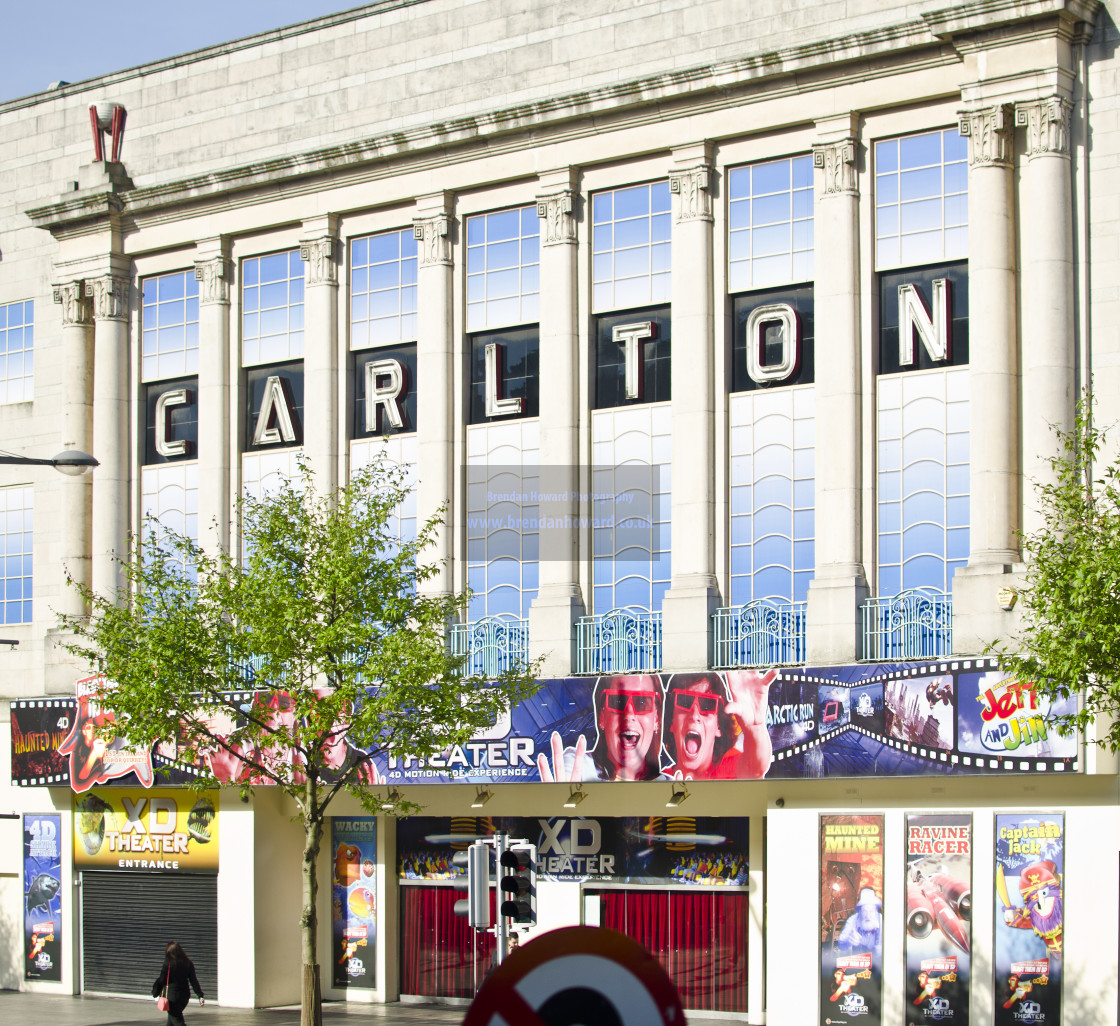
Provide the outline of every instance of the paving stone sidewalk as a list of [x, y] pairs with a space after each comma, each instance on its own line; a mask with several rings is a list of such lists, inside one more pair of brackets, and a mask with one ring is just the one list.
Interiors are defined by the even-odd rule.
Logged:
[[[0, 990], [0, 1022], [8, 1026], [163, 1026], [167, 1018], [156, 1009], [152, 1000], [82, 996], [62, 996]], [[355, 1026], [362, 1021], [381, 1026], [437, 1026], [462, 1023], [467, 1007], [408, 1004], [364, 1004], [328, 1002], [324, 1004], [324, 1026]], [[243, 1009], [211, 1004], [201, 1007], [193, 999], [185, 1011], [186, 1026], [299, 1026], [299, 1006], [264, 1009]], [[689, 1016], [688, 1026], [727, 1026], [731, 1022], [745, 1026], [744, 1018], [716, 1019]]]

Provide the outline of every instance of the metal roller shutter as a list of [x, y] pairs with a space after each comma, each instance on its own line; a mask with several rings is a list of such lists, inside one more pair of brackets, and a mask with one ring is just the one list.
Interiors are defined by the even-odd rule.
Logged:
[[135, 876], [123, 872], [82, 872], [82, 949], [85, 992], [149, 995], [167, 943], [178, 939], [194, 963], [199, 981], [208, 999], [217, 999], [217, 915], [216, 876], [189, 875]]

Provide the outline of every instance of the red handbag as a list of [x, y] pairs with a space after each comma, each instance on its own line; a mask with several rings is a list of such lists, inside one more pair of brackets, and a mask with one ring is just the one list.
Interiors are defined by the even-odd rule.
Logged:
[[165, 1012], [169, 1010], [169, 1001], [167, 995], [167, 991], [169, 982], [170, 964], [168, 964], [167, 972], [167, 976], [163, 990], [160, 996], [156, 999], [157, 1009]]

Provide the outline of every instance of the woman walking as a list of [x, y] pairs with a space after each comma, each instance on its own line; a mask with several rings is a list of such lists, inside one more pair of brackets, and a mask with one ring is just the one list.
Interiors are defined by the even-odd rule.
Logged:
[[164, 995], [167, 1000], [167, 1026], [185, 1026], [183, 1012], [190, 998], [191, 986], [204, 1005], [204, 995], [198, 981], [194, 965], [179, 942], [173, 941], [167, 944], [165, 952], [165, 961], [152, 987], [152, 995], [158, 999]]

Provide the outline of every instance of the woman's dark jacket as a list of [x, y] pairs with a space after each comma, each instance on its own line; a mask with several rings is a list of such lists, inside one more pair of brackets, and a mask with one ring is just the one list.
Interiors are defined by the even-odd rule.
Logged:
[[198, 981], [193, 963], [189, 961], [181, 964], [164, 963], [152, 987], [152, 997], [160, 997], [166, 983], [168, 1000], [171, 1006], [181, 1009], [189, 1002], [191, 986], [200, 998], [204, 996]]

